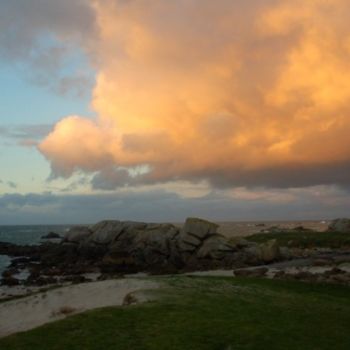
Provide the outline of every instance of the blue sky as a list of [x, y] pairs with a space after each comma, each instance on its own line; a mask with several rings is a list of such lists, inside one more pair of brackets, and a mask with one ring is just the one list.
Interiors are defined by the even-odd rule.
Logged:
[[[6, 129], [1, 136], [0, 155], [1, 169], [1, 174], [0, 178], [5, 184], [0, 185], [0, 192], [5, 193], [12, 189], [5, 185], [7, 181], [11, 181], [16, 184], [16, 189], [19, 193], [38, 192], [44, 189], [46, 185], [46, 181], [50, 174], [50, 168], [48, 163], [42, 155], [37, 151], [35, 147], [31, 147], [20, 145], [20, 142], [27, 137], [20, 129], [27, 129], [31, 126], [38, 126], [44, 129], [53, 128], [54, 124], [64, 116], [74, 114], [79, 114], [87, 116], [94, 116], [89, 105], [90, 97], [88, 93], [86, 96], [74, 96], [55, 94], [44, 86], [38, 86], [27, 80], [23, 73], [8, 62], [1, 65], [0, 68], [1, 82], [3, 87], [0, 95], [0, 112], [1, 128]], [[23, 134], [23, 137], [12, 137], [16, 133], [20, 135]], [[37, 135], [42, 137], [45, 135]]]

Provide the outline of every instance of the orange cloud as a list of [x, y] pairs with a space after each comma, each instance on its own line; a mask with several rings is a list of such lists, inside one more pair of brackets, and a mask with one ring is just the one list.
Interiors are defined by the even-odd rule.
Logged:
[[[300, 185], [346, 181], [338, 174], [333, 177], [329, 172], [323, 178], [321, 169], [332, 167], [339, 172], [339, 166], [347, 175], [350, 167], [350, 122], [348, 102], [350, 95], [350, 3], [346, 0], [298, 0], [238, 1], [184, 0], [172, 1], [160, 0], [148, 1], [94, 0], [93, 5], [99, 30], [97, 38], [89, 49], [98, 70], [92, 105], [98, 116], [98, 120], [92, 121], [79, 117], [68, 117], [59, 122], [39, 148], [51, 163], [55, 174], [68, 176], [76, 170], [104, 172], [116, 168], [116, 177], [123, 170], [123, 181], [130, 184], [164, 182], [180, 179], [193, 180], [207, 179], [215, 184], [252, 184], [273, 185], [272, 180], [282, 176], [286, 181], [276, 180], [282, 186], [294, 186], [296, 176]], [[144, 165], [149, 171], [135, 174], [132, 170]], [[125, 177], [125, 171], [129, 172], [130, 178]]]

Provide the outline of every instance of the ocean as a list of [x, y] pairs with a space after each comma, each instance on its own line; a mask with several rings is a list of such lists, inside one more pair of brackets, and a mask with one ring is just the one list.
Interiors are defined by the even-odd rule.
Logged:
[[[30, 226], [0, 226], [0, 241], [23, 245], [36, 245], [41, 243], [44, 241], [40, 238], [50, 232], [54, 232], [63, 235], [67, 231], [70, 226], [66, 225], [32, 225]], [[10, 262], [10, 258], [4, 255], [0, 255], [0, 275], [6, 267]]]

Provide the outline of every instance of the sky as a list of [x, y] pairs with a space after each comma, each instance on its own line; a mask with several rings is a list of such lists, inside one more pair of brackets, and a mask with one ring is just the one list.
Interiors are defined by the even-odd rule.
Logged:
[[283, 220], [328, 219], [350, 215], [350, 3], [346, 0], [216, 0], [30, 0], [0, 1], [0, 224], [90, 223], [107, 218], [155, 221], [182, 221], [189, 216], [199, 216], [214, 220]]

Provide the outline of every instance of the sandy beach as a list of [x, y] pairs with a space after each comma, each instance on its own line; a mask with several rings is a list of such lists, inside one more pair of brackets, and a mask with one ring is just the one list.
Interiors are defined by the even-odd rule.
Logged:
[[0, 304], [0, 338], [14, 333], [21, 332], [37, 327], [46, 323], [56, 321], [70, 315], [93, 309], [110, 306], [119, 306], [123, 304], [125, 297], [131, 293], [136, 293], [138, 303], [152, 299], [152, 295], [143, 291], [158, 289], [160, 285], [152, 281], [135, 278], [130, 279], [112, 280], [81, 284], [58, 288], [19, 299], [6, 302]]

